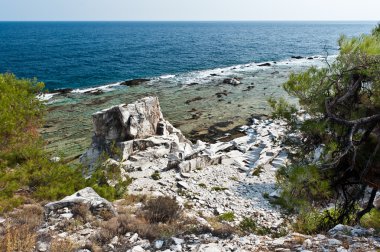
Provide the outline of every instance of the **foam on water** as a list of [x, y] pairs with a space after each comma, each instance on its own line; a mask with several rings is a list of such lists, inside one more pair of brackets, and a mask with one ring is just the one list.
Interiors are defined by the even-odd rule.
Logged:
[[[179, 85], [206, 84], [215, 81], [219, 81], [225, 78], [234, 77], [241, 77], [250, 76], [257, 71], [273, 71], [283, 67], [291, 68], [297, 66], [311, 66], [322, 67], [326, 66], [326, 57], [319, 55], [297, 59], [291, 59], [275, 62], [261, 62], [257, 63], [253, 62], [246, 64], [242, 64], [225, 67], [188, 72], [175, 75], [173, 74], [169, 74], [157, 77], [154, 77], [146, 84], [151, 85], [158, 85], [162, 84], [173, 85]], [[109, 92], [115, 90], [115, 88], [120, 87], [122, 82], [118, 82], [116, 83], [108, 84], [101, 86], [79, 89], [75, 89], [70, 92], [74, 93], [83, 94], [97, 92], [95, 91]], [[53, 93], [51, 94], [46, 94], [38, 96], [38, 99], [45, 101], [49, 100], [59, 93]], [[336, 59], [337, 55], [331, 55], [333, 56], [328, 56], [327, 61], [332, 62]], [[270, 66], [258, 66], [264, 63], [270, 63]], [[311, 57], [314, 59], [307, 59]]]
[[71, 92], [74, 93], [89, 93], [94, 92], [100, 90], [104, 92], [106, 92], [113, 91], [115, 87], [120, 86], [120, 84], [123, 82], [116, 82], [118, 83], [109, 84], [101, 86], [88, 88], [82, 89], [75, 89]]

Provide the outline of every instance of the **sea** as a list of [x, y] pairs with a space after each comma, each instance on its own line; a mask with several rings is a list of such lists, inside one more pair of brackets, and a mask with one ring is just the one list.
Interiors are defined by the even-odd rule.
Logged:
[[[239, 133], [239, 127], [254, 117], [271, 115], [268, 98], [284, 98], [297, 104], [297, 100], [283, 90], [282, 85], [291, 73], [301, 72], [312, 66], [325, 67], [336, 58], [339, 51], [337, 41], [342, 34], [350, 37], [370, 33], [376, 22], [0, 22], [0, 73], [9, 72], [20, 78], [35, 78], [45, 83], [47, 94], [38, 97], [46, 103], [45, 125], [40, 131], [46, 142], [46, 149], [51, 155], [64, 157], [68, 160], [75, 160], [90, 146], [93, 130], [91, 115], [97, 111], [120, 104], [131, 103], [145, 96], [158, 96], [164, 117], [183, 132], [189, 140], [220, 141], [227, 141]], [[123, 82], [141, 78], [150, 80], [133, 86], [119, 85]]]
[[0, 72], [11, 72], [22, 78], [31, 78], [35, 77], [44, 82], [49, 90], [64, 88], [78, 89], [111, 84], [135, 78], [174, 77], [186, 73], [203, 70], [209, 70], [254, 62], [277, 61], [286, 60], [293, 56], [335, 55], [338, 51], [337, 39], [340, 35], [355, 36], [364, 33], [369, 33], [376, 23], [372, 22], [0, 22]]

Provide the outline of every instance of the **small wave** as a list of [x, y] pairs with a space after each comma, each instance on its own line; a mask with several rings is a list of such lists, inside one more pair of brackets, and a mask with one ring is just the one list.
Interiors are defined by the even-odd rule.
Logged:
[[[210, 81], [233, 77], [243, 77], [251, 72], [272, 70], [277, 66], [285, 66], [289, 67], [296, 66], [322, 66], [326, 64], [326, 57], [321, 55], [314, 55], [296, 59], [298, 58], [290, 58], [278, 61], [253, 62], [242, 64], [215, 68], [188, 72], [175, 75], [171, 74], [162, 75], [158, 77], [152, 77], [151, 85], [161, 85], [160, 80], [164, 80], [170, 85], [181, 85], [202, 84], [208, 84]], [[113, 91], [115, 87], [120, 86], [121, 82], [109, 84], [95, 87], [75, 89], [70, 92], [82, 94], [85, 93], [91, 93], [99, 91], [106, 92]], [[58, 93], [54, 93], [48, 94], [39, 97], [39, 99], [48, 100]], [[334, 61], [338, 55], [332, 55], [327, 58], [328, 63]], [[270, 63], [266, 66], [259, 66], [265, 63]]]
[[37, 99], [41, 101], [45, 102], [51, 99], [53, 96], [59, 94], [57, 93], [43, 93], [45, 94], [40, 94], [36, 96]]
[[89, 93], [94, 92], [100, 90], [104, 92], [114, 91], [114, 87], [119, 86], [123, 82], [116, 82], [118, 83], [109, 84], [101, 86], [88, 88], [80, 89], [75, 89], [70, 92], [73, 93]]
[[168, 79], [173, 78], [177, 75], [163, 75], [158, 78], [162, 79]]

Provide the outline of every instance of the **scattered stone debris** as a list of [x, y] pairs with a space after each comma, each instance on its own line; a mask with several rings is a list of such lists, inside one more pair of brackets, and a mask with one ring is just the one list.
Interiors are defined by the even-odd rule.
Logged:
[[[93, 117], [95, 131], [92, 146], [82, 157], [83, 164], [91, 166], [94, 159], [101, 151], [109, 151], [110, 157], [107, 161], [107, 165], [114, 165], [122, 170], [121, 174], [134, 179], [127, 191], [131, 198], [135, 197], [134, 202], [123, 199], [111, 203], [97, 195], [92, 188], [85, 188], [59, 201], [45, 204], [45, 223], [38, 231], [37, 251], [49, 251], [52, 242], [43, 238], [49, 236], [55, 239], [66, 239], [77, 245], [78, 251], [123, 251], [134, 252], [157, 251], [173, 252], [177, 251], [206, 252], [253, 251], [375, 251], [380, 249], [380, 238], [374, 235], [374, 230], [342, 225], [338, 225], [327, 233], [310, 236], [291, 232], [287, 226], [288, 217], [278, 207], [269, 203], [268, 198], [278, 197], [278, 191], [275, 185], [275, 172], [282, 166], [287, 164], [290, 151], [283, 143], [287, 125], [284, 121], [268, 119], [254, 119], [250, 125], [243, 126], [239, 129], [244, 135], [227, 142], [206, 143], [199, 140], [194, 144], [187, 140], [182, 133], [163, 118], [157, 97], [146, 97], [132, 104], [117, 106], [95, 113]], [[148, 197], [159, 197], [168, 196], [176, 201], [183, 212], [181, 218], [191, 220], [193, 227], [203, 227], [199, 231], [192, 234], [176, 234], [148, 240], [142, 233], [123, 231], [137, 217], [135, 213], [145, 211], [142, 194]], [[239, 231], [240, 223], [248, 218], [253, 221], [253, 225], [265, 228], [266, 234], [249, 234]], [[90, 244], [94, 241], [102, 242], [100, 250], [93, 250]], [[122, 150], [118, 155], [111, 154], [111, 144]], [[215, 220], [219, 220], [218, 225], [224, 225], [222, 231], [216, 231]], [[139, 225], [147, 225], [140, 221], [134, 228], [148, 232]], [[0, 219], [0, 227], [6, 225], [6, 219]], [[229, 216], [228, 221], [221, 221], [223, 216]], [[87, 212], [94, 218], [84, 218]], [[83, 216], [78, 224], [77, 216]], [[151, 174], [160, 174], [158, 178]]]

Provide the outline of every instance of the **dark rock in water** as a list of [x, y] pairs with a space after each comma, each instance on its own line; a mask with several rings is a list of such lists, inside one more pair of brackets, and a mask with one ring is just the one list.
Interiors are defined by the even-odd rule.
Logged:
[[253, 85], [251, 85], [249, 86], [245, 89], [242, 91], [249, 91], [254, 88], [256, 87]]
[[204, 98], [200, 97], [197, 97], [190, 99], [184, 102], [187, 104], [189, 104], [195, 101], [201, 100]]
[[218, 98], [220, 98], [224, 96], [227, 96], [228, 94], [226, 90], [222, 91], [224, 92], [219, 92], [215, 94]]
[[213, 125], [215, 127], [221, 127], [223, 128], [228, 126], [234, 123], [232, 122], [234, 121], [221, 121], [223, 122], [218, 122]]
[[128, 80], [121, 83], [119, 84], [121, 85], [130, 86], [134, 86], [142, 84], [142, 83], [150, 81], [150, 79], [134, 79], [132, 80]]
[[100, 95], [104, 93], [102, 90], [98, 89], [97, 90], [87, 91], [83, 93], [87, 94], [96, 95]]
[[292, 59], [302, 59], [304, 57], [300, 56], [291, 56]]
[[210, 74], [210, 76], [219, 76], [216, 74]]
[[239, 85], [241, 83], [240, 80], [241, 79], [235, 78], [226, 78], [228, 79], [224, 79], [223, 82], [225, 84], [230, 84], [236, 86], [234, 85]]
[[271, 66], [271, 64], [269, 63], [265, 63], [257, 65], [261, 67], [264, 66]]
[[190, 86], [199, 85], [199, 83], [195, 82], [191, 83], [187, 85]]
[[315, 58], [311, 57], [306, 58], [309, 60], [313, 60]]
[[69, 88], [64, 88], [62, 89], [54, 89], [49, 93], [54, 93], [65, 94], [69, 93], [73, 91], [73, 89]]

